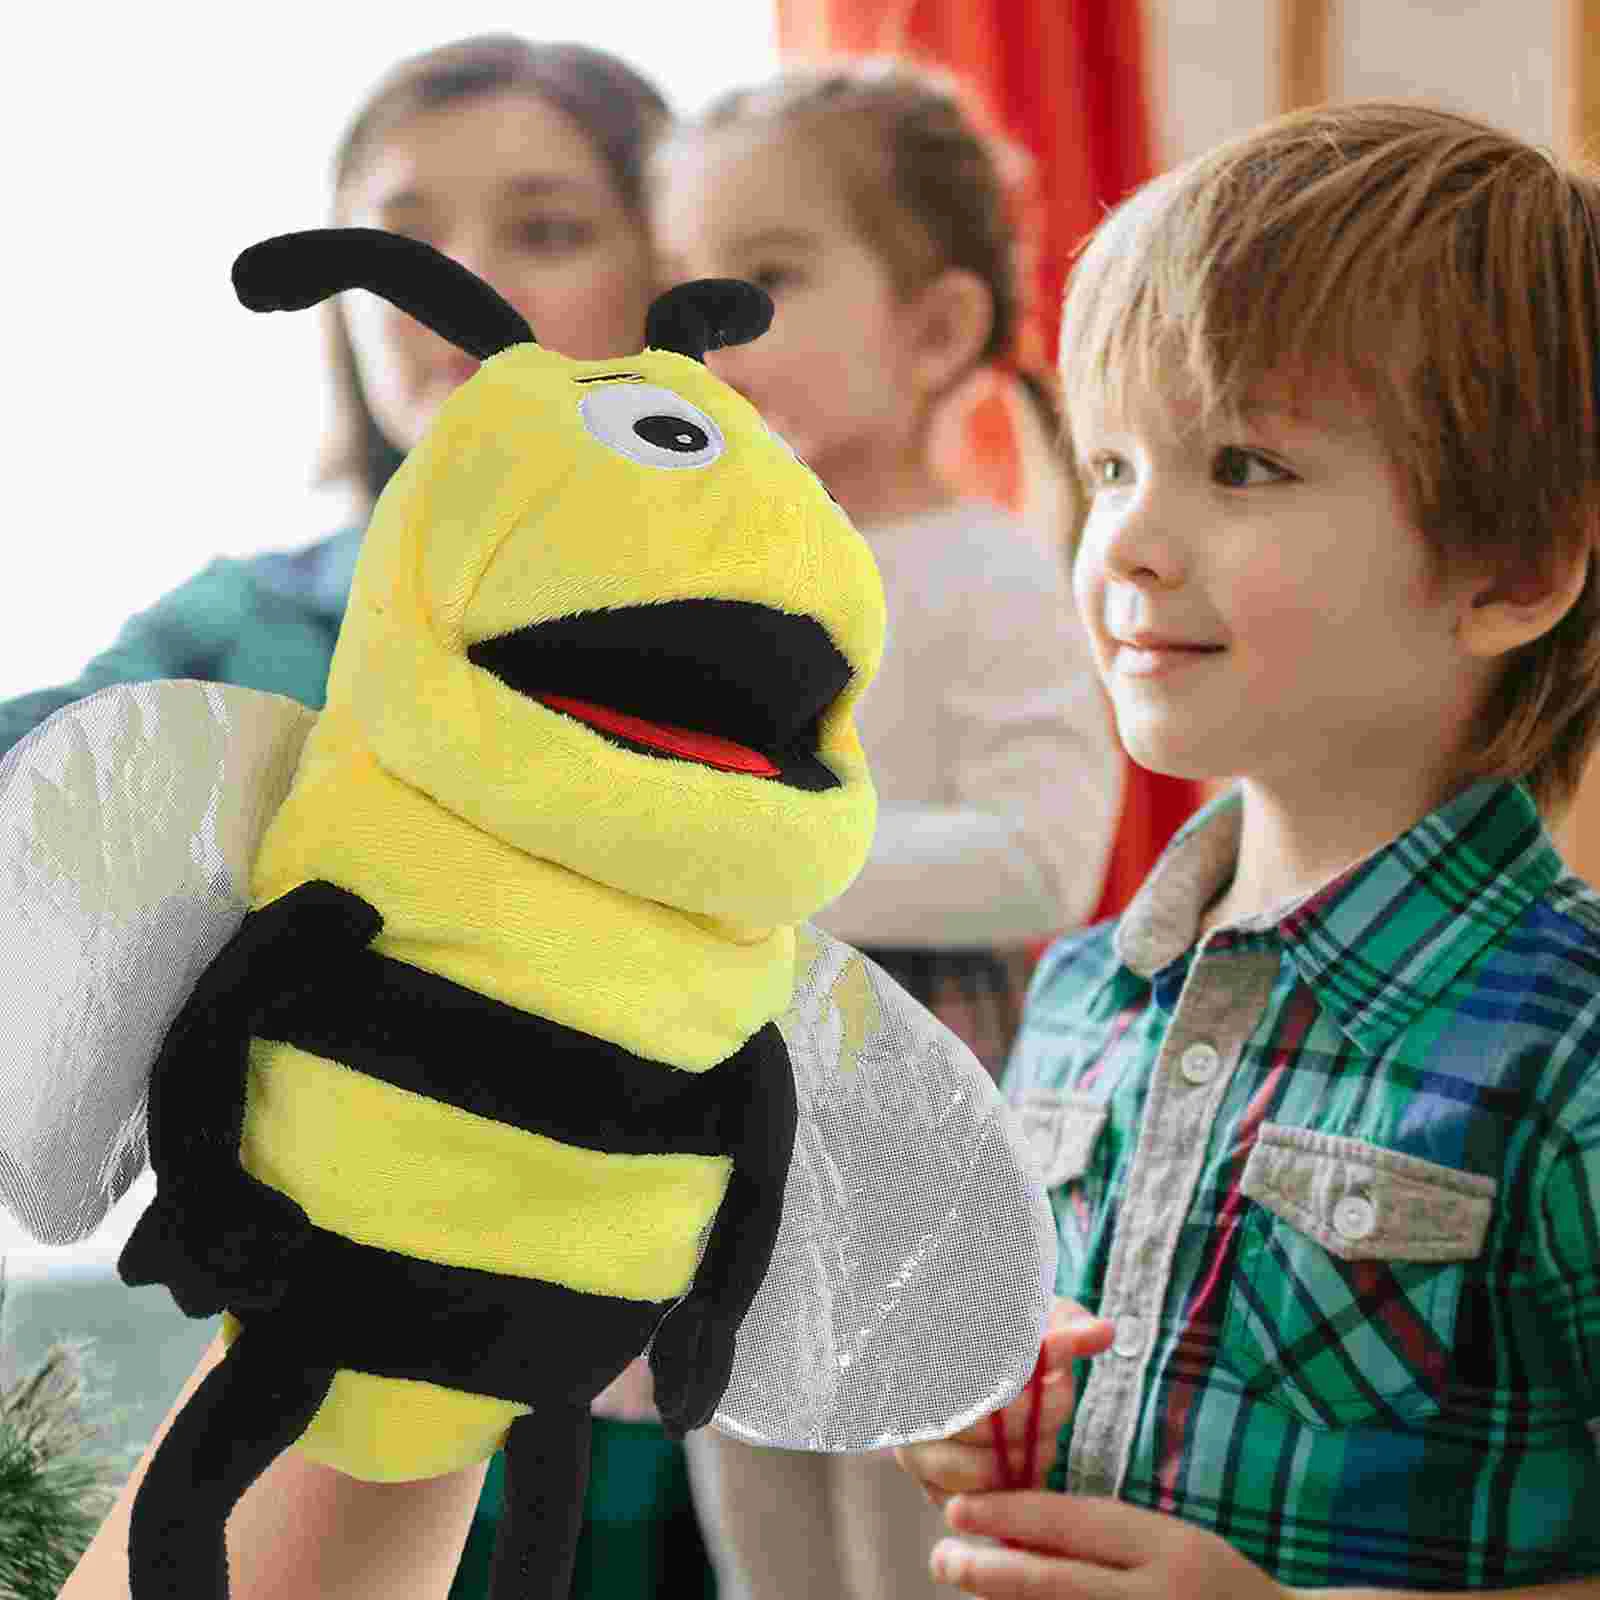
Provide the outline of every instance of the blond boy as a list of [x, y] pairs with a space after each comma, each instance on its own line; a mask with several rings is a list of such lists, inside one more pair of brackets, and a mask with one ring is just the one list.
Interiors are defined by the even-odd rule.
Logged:
[[1030, 1548], [941, 1541], [933, 1574], [974, 1594], [1046, 1600], [1275, 1600], [1304, 1591], [1600, 1596], [1600, 895], [1566, 871], [1545, 829], [1568, 808], [1600, 728], [1600, 595], [1589, 568], [1599, 517], [1600, 186], [1487, 125], [1414, 105], [1365, 102], [1282, 118], [1147, 186], [1105, 220], [1076, 270], [1063, 318], [1062, 367], [1074, 442], [1092, 502], [1074, 552], [1074, 592], [1128, 752], [1158, 772], [1237, 781], [1184, 826], [1120, 920], [1065, 937], [1042, 960], [1004, 1085], [1031, 1132], [1059, 1224], [1061, 1310], [1089, 1307], [1107, 1320], [1052, 1337], [1080, 1359], [1052, 1388], [1048, 1493], [996, 1493], [987, 1421], [950, 1441], [896, 1452], [937, 1500], [955, 1530]]

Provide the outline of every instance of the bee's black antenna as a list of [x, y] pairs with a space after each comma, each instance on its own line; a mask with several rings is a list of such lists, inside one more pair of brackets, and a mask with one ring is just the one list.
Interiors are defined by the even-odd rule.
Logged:
[[514, 344], [537, 342], [526, 319], [492, 287], [468, 269], [420, 240], [378, 229], [328, 228], [281, 234], [250, 246], [237, 257], [231, 270], [235, 293], [247, 308], [259, 311], [304, 309], [346, 289], [365, 288], [381, 296], [481, 361]]
[[646, 345], [650, 348], [671, 351], [702, 361], [706, 351], [749, 342], [764, 333], [771, 323], [774, 310], [772, 299], [758, 286], [740, 279], [708, 278], [681, 283], [660, 295], [649, 308], [646, 325]]

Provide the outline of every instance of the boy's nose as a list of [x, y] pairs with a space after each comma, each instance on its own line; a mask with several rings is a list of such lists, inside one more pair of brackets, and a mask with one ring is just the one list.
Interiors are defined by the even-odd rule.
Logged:
[[1118, 508], [1102, 542], [1106, 570], [1117, 575], [1145, 570], [1154, 565], [1172, 564], [1176, 557], [1175, 527], [1182, 521], [1182, 513], [1160, 496], [1141, 488], [1139, 495]]

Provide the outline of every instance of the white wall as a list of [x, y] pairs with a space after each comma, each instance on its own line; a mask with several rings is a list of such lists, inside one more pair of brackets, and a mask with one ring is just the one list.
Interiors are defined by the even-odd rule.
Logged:
[[1491, 122], [1535, 144], [1553, 146], [1557, 133], [1559, 0], [1404, 0], [1340, 0], [1343, 13], [1334, 92], [1342, 97], [1425, 98]]
[[[1334, 0], [1336, 42], [1331, 53], [1331, 95], [1342, 98], [1425, 98], [1491, 121], [1532, 142], [1552, 144], [1556, 135], [1558, 23], [1562, 0]], [[1276, 0], [1142, 0], [1149, 25], [1149, 62], [1163, 163], [1180, 161], [1275, 114]]]

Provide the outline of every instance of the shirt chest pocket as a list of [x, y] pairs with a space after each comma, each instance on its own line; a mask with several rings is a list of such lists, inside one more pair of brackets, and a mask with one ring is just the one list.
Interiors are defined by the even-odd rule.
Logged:
[[1049, 1196], [1058, 1221], [1063, 1246], [1076, 1245], [1080, 1253], [1092, 1231], [1102, 1197], [1103, 1182], [1094, 1159], [1097, 1142], [1109, 1115], [1105, 1103], [1077, 1091], [1034, 1089], [1023, 1095], [1016, 1106], [1025, 1143], [1035, 1163], [1035, 1174]]
[[1468, 1266], [1483, 1250], [1495, 1191], [1494, 1181], [1351, 1138], [1264, 1123], [1246, 1164], [1241, 1185], [1245, 1203], [1220, 1338], [1220, 1359], [1254, 1398], [1292, 1413], [1308, 1426], [1321, 1429], [1413, 1424], [1437, 1413], [1448, 1382], [1457, 1311]]

